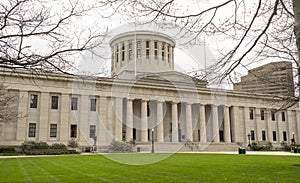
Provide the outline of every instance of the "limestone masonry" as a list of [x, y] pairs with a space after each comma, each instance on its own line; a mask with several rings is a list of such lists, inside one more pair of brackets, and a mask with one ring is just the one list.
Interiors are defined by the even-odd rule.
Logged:
[[286, 103], [270, 94], [247, 93], [241, 91], [223, 90], [208, 88], [206, 81], [200, 80], [178, 72], [174, 71], [174, 53], [175, 41], [165, 34], [148, 31], [126, 32], [115, 37], [110, 41], [111, 53], [111, 78], [74, 76], [52, 73], [35, 75], [26, 70], [18, 69], [13, 72], [9, 69], [1, 68], [0, 75], [10, 94], [16, 96], [17, 101], [13, 106], [19, 117], [0, 122], [0, 145], [18, 145], [27, 140], [43, 141], [49, 143], [61, 143], [68, 144], [68, 140], [75, 139], [82, 146], [91, 146], [96, 141], [98, 149], [109, 144], [114, 140], [121, 141], [135, 140], [136, 143], [147, 144], [152, 140], [151, 132], [154, 128], [154, 142], [159, 143], [170, 143], [179, 144], [188, 141], [199, 142], [199, 144], [237, 144], [248, 145], [248, 134], [251, 134], [251, 141], [270, 141], [276, 146], [283, 142], [289, 143], [293, 133], [295, 134], [296, 142], [300, 142], [300, 113], [297, 106], [286, 109], [281, 109]]

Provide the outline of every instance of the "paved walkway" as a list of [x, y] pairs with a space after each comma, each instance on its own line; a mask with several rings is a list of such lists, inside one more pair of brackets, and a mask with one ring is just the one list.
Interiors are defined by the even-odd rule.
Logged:
[[[294, 153], [279, 151], [246, 151], [246, 155], [273, 155], [290, 156], [300, 156], [300, 153]], [[7, 158], [18, 158], [35, 157], [41, 157], [58, 156], [71, 156], [69, 155], [31, 155], [33, 156], [27, 155], [22, 155], [20, 156], [0, 156], [0, 159]], [[190, 153], [207, 154], [238, 154], [238, 152], [236, 151], [233, 151], [229, 152], [176, 152], [179, 153]], [[80, 155], [92, 155], [92, 153], [83, 153]], [[156, 152], [159, 153], [165, 153], [163, 152]], [[146, 153], [145, 151], [144, 153]], [[99, 154], [101, 154], [100, 152]]]

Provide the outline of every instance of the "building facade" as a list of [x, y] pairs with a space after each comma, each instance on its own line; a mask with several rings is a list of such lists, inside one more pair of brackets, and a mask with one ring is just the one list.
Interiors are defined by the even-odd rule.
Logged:
[[74, 76], [51, 73], [44, 75], [33, 75], [29, 72], [24, 70], [9, 70], [1, 67], [1, 77], [10, 95], [14, 95], [17, 99], [13, 107], [18, 114], [17, 118], [0, 122], [0, 145], [18, 145], [27, 140], [43, 141], [49, 143], [66, 143], [73, 138], [82, 146], [93, 145], [95, 138], [98, 148], [110, 144], [112, 140], [123, 141], [135, 140], [137, 143], [148, 144], [152, 139], [151, 133], [153, 128], [155, 142], [180, 144], [189, 141], [201, 144], [248, 144], [248, 134], [251, 134], [251, 141], [269, 141], [276, 145], [282, 142], [289, 143], [293, 133], [295, 134], [296, 142], [300, 142], [300, 112], [295, 106], [286, 110], [280, 110], [285, 101], [276, 100], [272, 95], [258, 94], [252, 94], [236, 91], [207, 88], [207, 82], [174, 71], [174, 53], [175, 41], [165, 34], [147, 31], [131, 32], [114, 37], [110, 43], [112, 54], [112, 77], [108, 78]]
[[248, 71], [248, 75], [241, 77], [241, 82], [234, 84], [234, 90], [249, 92], [254, 93], [258, 93], [274, 95], [285, 96], [291, 96], [291, 97], [295, 96], [294, 89], [293, 71], [292, 66], [292, 62], [277, 62], [269, 63], [265, 65], [252, 69]]

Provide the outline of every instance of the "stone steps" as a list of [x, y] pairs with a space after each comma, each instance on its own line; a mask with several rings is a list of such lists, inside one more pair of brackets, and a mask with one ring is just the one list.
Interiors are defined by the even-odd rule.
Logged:
[[[177, 143], [171, 142], [160, 142], [162, 143], [155, 142], [154, 145], [154, 151], [158, 153], [161, 152], [171, 153], [180, 152], [228, 152], [237, 151], [239, 146], [235, 143], [203, 143], [201, 144], [197, 142], [190, 143], [178, 142]], [[141, 144], [137, 144], [134, 148], [135, 151], [146, 152], [151, 152], [152, 147], [152, 143], [139, 143]], [[104, 146], [100, 148], [102, 152], [106, 152], [108, 148], [109, 147], [104, 147]]]

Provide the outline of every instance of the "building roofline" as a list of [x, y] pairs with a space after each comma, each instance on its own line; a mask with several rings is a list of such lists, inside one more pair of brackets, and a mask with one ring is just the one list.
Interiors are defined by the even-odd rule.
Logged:
[[172, 41], [174, 45], [176, 45], [176, 41], [170, 36], [166, 34], [160, 32], [145, 30], [138, 30], [136, 31], [130, 31], [119, 34], [115, 36], [109, 41], [109, 45], [111, 45], [111, 43], [117, 39], [125, 36], [136, 35], [143, 35], [147, 34], [159, 36], [166, 38]]

